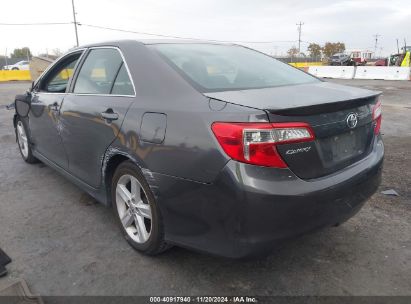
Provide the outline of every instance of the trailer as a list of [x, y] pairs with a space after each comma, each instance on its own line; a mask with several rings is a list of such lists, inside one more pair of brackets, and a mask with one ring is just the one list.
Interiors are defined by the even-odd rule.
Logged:
[[360, 50], [356, 49], [358, 50], [352, 50], [347, 53], [349, 53], [351, 58], [356, 64], [357, 65], [366, 65], [368, 61], [372, 58], [374, 53], [372, 51], [366, 50]]

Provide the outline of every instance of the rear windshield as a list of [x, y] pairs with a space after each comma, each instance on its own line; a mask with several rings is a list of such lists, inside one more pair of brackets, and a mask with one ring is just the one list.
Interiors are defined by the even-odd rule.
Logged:
[[163, 58], [171, 65], [184, 77], [201, 91], [206, 92], [252, 89], [291, 85], [319, 82], [319, 80], [307, 74], [264, 54], [241, 46], [209, 44], [156, 44], [148, 46], [158, 51]]

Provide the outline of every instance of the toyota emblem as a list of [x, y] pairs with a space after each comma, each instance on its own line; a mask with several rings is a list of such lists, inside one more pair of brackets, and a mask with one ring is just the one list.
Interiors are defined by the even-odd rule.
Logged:
[[358, 122], [358, 115], [356, 113], [352, 113], [348, 115], [346, 119], [347, 126], [352, 129], [355, 128]]

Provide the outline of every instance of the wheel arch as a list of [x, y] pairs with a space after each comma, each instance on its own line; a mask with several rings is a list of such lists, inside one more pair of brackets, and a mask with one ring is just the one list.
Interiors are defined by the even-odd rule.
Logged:
[[114, 174], [119, 165], [125, 161], [132, 161], [140, 170], [147, 182], [155, 198], [157, 198], [157, 193], [156, 189], [158, 188], [153, 173], [143, 165], [144, 163], [135, 157], [135, 156], [117, 148], [109, 147], [107, 150], [103, 160], [102, 169], [102, 179], [103, 185], [105, 189], [107, 200], [107, 205], [111, 205], [111, 196], [112, 192], [111, 186], [111, 182]]
[[118, 166], [125, 161], [131, 160], [132, 159], [123, 154], [119, 153], [118, 153], [111, 156], [110, 155], [104, 163], [103, 161], [103, 168], [102, 172], [103, 180], [105, 187], [106, 191], [107, 203], [109, 205], [111, 205], [111, 190], [111, 181], [114, 174]]

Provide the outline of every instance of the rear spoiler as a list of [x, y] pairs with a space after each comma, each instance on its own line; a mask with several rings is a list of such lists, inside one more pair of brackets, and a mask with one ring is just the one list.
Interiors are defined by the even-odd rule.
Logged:
[[346, 109], [358, 107], [369, 104], [373, 104], [377, 101], [377, 97], [381, 95], [381, 92], [377, 92], [379, 93], [366, 98], [355, 99], [330, 103], [321, 104], [302, 107], [298, 107], [285, 109], [267, 109], [265, 110], [273, 114], [289, 116], [300, 116], [313, 115], [325, 113], [335, 112]]

